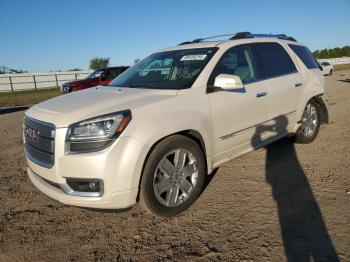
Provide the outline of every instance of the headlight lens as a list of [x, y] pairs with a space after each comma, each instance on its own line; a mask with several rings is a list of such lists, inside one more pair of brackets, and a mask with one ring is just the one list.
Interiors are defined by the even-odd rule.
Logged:
[[69, 126], [66, 139], [69, 147], [68, 151], [70, 152], [93, 151], [100, 150], [104, 148], [111, 143], [108, 142], [112, 141], [119, 136], [120, 133], [124, 130], [131, 119], [131, 112], [128, 110], [123, 111], [94, 118], [82, 121]]

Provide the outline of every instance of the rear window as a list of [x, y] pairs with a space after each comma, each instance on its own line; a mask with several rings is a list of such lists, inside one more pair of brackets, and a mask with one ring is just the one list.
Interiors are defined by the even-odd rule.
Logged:
[[296, 67], [287, 53], [279, 44], [275, 43], [263, 43], [254, 45], [254, 47], [256, 54], [259, 58], [261, 65], [264, 77], [269, 78], [280, 76], [293, 73], [297, 71]]
[[318, 65], [315, 59], [309, 49], [303, 46], [297, 45], [289, 44], [289, 46], [297, 55], [302, 61], [308, 69], [311, 69], [318, 68]]

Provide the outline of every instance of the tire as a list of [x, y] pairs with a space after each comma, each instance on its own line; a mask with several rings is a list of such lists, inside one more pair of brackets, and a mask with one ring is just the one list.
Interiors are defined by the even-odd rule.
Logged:
[[330, 77], [333, 73], [333, 70], [330, 70], [329, 75]]
[[295, 142], [303, 144], [307, 144], [312, 142], [317, 136], [319, 130], [320, 124], [320, 108], [313, 98], [306, 104], [306, 105], [304, 109], [301, 121], [302, 125], [299, 128], [295, 135]]
[[[141, 207], [154, 214], [159, 216], [168, 217], [175, 216], [185, 211], [199, 196], [203, 187], [206, 174], [206, 164], [204, 155], [198, 144], [189, 138], [181, 135], [174, 135], [164, 139], [155, 146], [148, 158], [143, 169], [140, 193], [140, 202]], [[184, 159], [184, 161], [179, 160]]]

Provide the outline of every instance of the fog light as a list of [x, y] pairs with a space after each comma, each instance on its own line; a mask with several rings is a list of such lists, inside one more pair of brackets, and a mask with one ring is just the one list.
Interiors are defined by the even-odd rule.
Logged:
[[94, 179], [81, 179], [71, 178], [67, 178], [66, 181], [69, 186], [73, 191], [82, 192], [101, 192], [102, 187], [101, 184], [102, 184], [100, 180]]

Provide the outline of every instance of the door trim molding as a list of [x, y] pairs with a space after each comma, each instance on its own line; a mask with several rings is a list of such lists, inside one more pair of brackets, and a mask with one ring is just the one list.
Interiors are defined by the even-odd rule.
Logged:
[[[220, 140], [225, 140], [234, 136], [238, 133], [242, 132], [251, 128], [253, 128], [260, 125], [264, 124], [277, 118], [275, 117], [273, 118], [272, 118], [263, 122], [256, 124], [240, 130], [236, 131], [232, 133], [230, 133], [226, 135], [219, 137]], [[286, 116], [296, 112], [296, 110], [294, 110], [285, 114], [284, 115]]]

